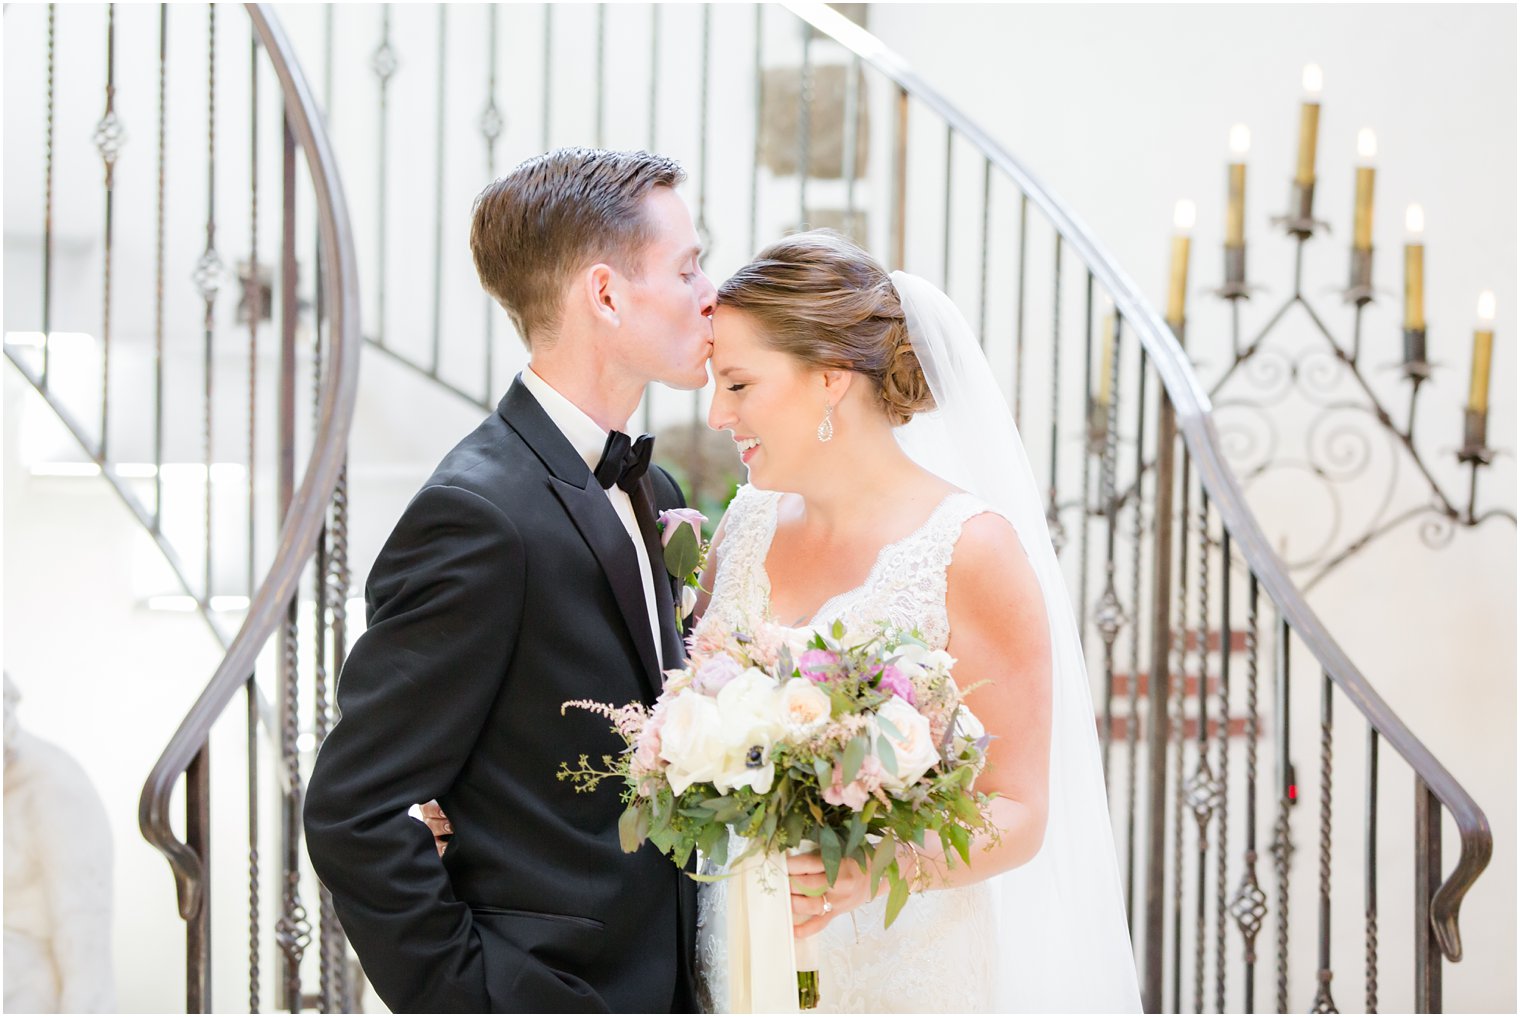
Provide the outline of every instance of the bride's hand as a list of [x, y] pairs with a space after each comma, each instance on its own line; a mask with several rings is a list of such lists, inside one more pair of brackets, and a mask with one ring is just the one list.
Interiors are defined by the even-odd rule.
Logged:
[[788, 868], [792, 890], [790, 897], [796, 938], [805, 938], [821, 932], [833, 919], [864, 904], [869, 898], [869, 878], [854, 860], [847, 859], [842, 862], [833, 887], [820, 895], [817, 891], [828, 886], [821, 855], [814, 852], [788, 857]]
[[453, 833], [452, 825], [436, 800], [432, 800], [420, 806], [421, 819], [433, 833], [438, 854], [442, 857], [448, 845], [449, 838]]

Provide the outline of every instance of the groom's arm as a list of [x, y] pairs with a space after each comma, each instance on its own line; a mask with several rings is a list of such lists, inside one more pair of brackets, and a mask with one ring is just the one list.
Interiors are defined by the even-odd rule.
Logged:
[[522, 542], [507, 516], [480, 496], [456, 487], [425, 487], [408, 507], [377, 560], [368, 584], [369, 626], [348, 657], [336, 694], [342, 717], [319, 751], [306, 796], [305, 825], [309, 852], [318, 875], [332, 894], [343, 925], [378, 993], [394, 1011], [490, 1011], [481, 944], [468, 907], [457, 899], [427, 828], [407, 814], [412, 804], [446, 795], [469, 755], [498, 695], [519, 629], [524, 583]]

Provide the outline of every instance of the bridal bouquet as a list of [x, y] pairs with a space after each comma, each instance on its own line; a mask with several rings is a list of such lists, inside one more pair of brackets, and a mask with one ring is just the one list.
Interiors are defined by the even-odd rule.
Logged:
[[[563, 704], [605, 715], [627, 744], [626, 752], [594, 764], [583, 754], [576, 765], [562, 764], [558, 776], [573, 781], [578, 791], [594, 791], [608, 777], [622, 782], [627, 807], [618, 824], [622, 848], [632, 853], [648, 839], [683, 869], [694, 850], [731, 867], [757, 853], [778, 855], [816, 844], [831, 887], [844, 859], [854, 859], [869, 876], [873, 897], [885, 878], [890, 887], [885, 919], [890, 926], [909, 896], [910, 881], [897, 862], [898, 845], [923, 847], [929, 835], [939, 838], [948, 865], [957, 856], [969, 865], [973, 836], [997, 833], [989, 817], [990, 796], [972, 789], [989, 741], [976, 718], [962, 705], [948, 653], [929, 650], [915, 634], [883, 627], [851, 634], [838, 622], [826, 631], [812, 633], [765, 624], [746, 631], [717, 632], [711, 627], [693, 638], [688, 666], [671, 672], [652, 710], [639, 703], [619, 707], [582, 700]], [[731, 832], [742, 847], [729, 859]]]

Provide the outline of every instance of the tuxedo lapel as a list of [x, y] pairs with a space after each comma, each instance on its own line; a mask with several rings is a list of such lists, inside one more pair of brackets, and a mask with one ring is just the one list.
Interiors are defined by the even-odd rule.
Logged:
[[655, 603], [660, 625], [663, 659], [667, 667], [673, 668], [681, 666], [683, 655], [680, 635], [676, 627], [674, 593], [672, 579], [665, 565], [663, 544], [654, 513], [654, 493], [651, 476], [647, 472], [630, 495], [645, 543], [651, 566]]
[[526, 442], [549, 471], [548, 483], [605, 573], [622, 617], [640, 656], [644, 688], [652, 700], [663, 686], [656, 649], [649, 629], [647, 608], [635, 548], [604, 490], [593, 481], [591, 470], [520, 381], [515, 381], [498, 407], [498, 413]]
[[579, 488], [556, 477], [550, 479], [550, 485], [599, 562], [610, 583], [622, 616], [637, 647], [644, 670], [644, 682], [651, 699], [658, 694], [662, 686], [658, 661], [649, 628], [646, 600], [641, 588], [640, 573], [635, 550], [624, 527], [602, 489], [594, 483]]

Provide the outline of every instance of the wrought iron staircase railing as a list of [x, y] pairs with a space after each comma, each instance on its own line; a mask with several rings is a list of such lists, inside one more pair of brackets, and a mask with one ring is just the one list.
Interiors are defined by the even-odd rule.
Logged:
[[[504, 104], [494, 72], [502, 11], [492, 10], [475, 38], [458, 46], [457, 13], [436, 12], [437, 64], [430, 64], [425, 22], [414, 22], [405, 46], [388, 14], [378, 28], [374, 66], [382, 116], [408, 62], [413, 84], [443, 101], [444, 71], [484, 45], [478, 138], [488, 167], [504, 166], [503, 145], [524, 156], [557, 143], [659, 148], [693, 167], [692, 198], [716, 276], [744, 261], [766, 236], [804, 224], [842, 227], [891, 263], [941, 280], [979, 326], [994, 364], [1008, 369], [1006, 387], [1038, 468], [1048, 471], [1050, 516], [1072, 575], [1091, 665], [1101, 686], [1099, 721], [1148, 1009], [1334, 1007], [1332, 947], [1347, 945], [1331, 924], [1332, 903], [1360, 911], [1361, 1004], [1371, 1012], [1387, 992], [1378, 967], [1390, 944], [1415, 953], [1407, 1007], [1440, 1010], [1443, 962], [1460, 960], [1459, 905], [1492, 853], [1485, 815], [1354, 667], [1288, 577], [1248, 506], [1222, 452], [1209, 401], [1181, 348], [1182, 323], [1165, 323], [1079, 220], [1026, 167], [861, 27], [824, 5], [792, 2], [783, 8], [652, 10], [636, 16], [602, 4], [578, 14], [546, 7], [519, 9], [511, 29], [549, 52], [558, 33], [596, 40], [594, 51], [559, 66], [590, 83], [590, 123], [570, 123], [553, 69], [546, 60], [532, 96]], [[450, 371], [440, 363], [436, 314], [432, 341], [412, 344], [380, 322], [367, 330], [371, 347], [486, 411], [502, 382], [503, 355], [490, 340]], [[1333, 882], [1334, 778], [1347, 741], [1358, 741], [1364, 842], [1351, 859], [1362, 880]], [[1379, 923], [1379, 863], [1407, 851], [1418, 898], [1413, 923], [1396, 931]], [[701, 54], [676, 90], [664, 74], [614, 80], [604, 53], [609, 33], [631, 50], [648, 45], [647, 74], [671, 48]], [[1292, 918], [1299, 801], [1317, 795], [1314, 918]], [[1384, 741], [1414, 776], [1413, 837], [1386, 845], [1390, 805], [1381, 802]], [[1443, 876], [1440, 831], [1448, 813], [1462, 845], [1455, 867]], [[645, 423], [682, 417], [673, 396], [650, 391]], [[377, 148], [353, 154], [375, 168], [383, 208], [388, 145], [382, 132]], [[750, 150], [747, 173], [709, 172], [724, 151]], [[1112, 354], [1100, 352], [1100, 297], [1114, 304]], [[1359, 723], [1335, 728], [1335, 699], [1349, 700]], [[751, 119], [751, 133], [713, 140], [726, 121]], [[478, 335], [507, 328], [488, 305]], [[675, 468], [701, 486], [702, 458]], [[442, 172], [435, 175], [434, 209], [448, 206]], [[1257, 990], [1258, 968], [1270, 970], [1272, 994]], [[458, 133], [440, 132], [435, 143], [461, 149]], [[1298, 774], [1298, 759], [1318, 758], [1314, 773]], [[1292, 722], [1305, 705], [1315, 707], [1310, 724]], [[1307, 974], [1313, 986], [1303, 997], [1293, 987]], [[433, 275], [434, 307], [445, 283]], [[647, 113], [627, 102], [648, 95]], [[729, 104], [714, 117], [712, 94]], [[381, 235], [376, 260], [391, 253]]]
[[[375, 132], [335, 152], [290, 45], [263, 5], [249, 5], [252, 25], [288, 104], [284, 180], [293, 181], [296, 147], [305, 155], [316, 192], [321, 285], [313, 285], [319, 391], [304, 482], [295, 489], [294, 370], [282, 370], [281, 502], [291, 505], [274, 560], [225, 659], [143, 789], [143, 833], [171, 859], [189, 932], [188, 1009], [209, 1009], [207, 737], [240, 687], [257, 703], [256, 658], [273, 638], [279, 689], [266, 723], [280, 745], [281, 900], [272, 935], [284, 955], [276, 992], [280, 1006], [349, 1009], [355, 1002], [337, 922], [324, 905], [318, 992], [302, 992], [301, 970], [311, 928], [303, 907], [299, 823], [303, 735], [319, 741], [333, 718], [328, 690], [347, 645], [346, 427], [354, 405], [359, 334], [358, 271], [336, 169], [374, 173], [375, 214], [355, 231], [368, 248], [366, 345], [487, 411], [505, 382], [514, 345], [504, 316], [484, 298], [456, 301], [448, 245], [445, 228], [474, 193], [449, 182], [460, 144], [444, 115], [460, 103], [479, 102], [472, 143], [486, 174], [554, 144], [657, 148], [684, 161], [714, 276], [743, 262], [765, 238], [801, 224], [839, 226], [892, 263], [941, 281], [978, 327], [1023, 429], [1032, 461], [1048, 480], [1049, 513], [1082, 621], [1146, 1007], [1155, 1010], [1351, 1008], [1335, 977], [1356, 945], [1362, 1008], [1441, 1009], [1444, 964], [1462, 959], [1459, 908], [1493, 849], [1484, 813], [1384, 702], [1320, 623], [1267, 543], [1222, 453], [1209, 402], [1181, 349], [1182, 323], [1165, 323], [1079, 220], [1019, 161], [862, 28], [820, 3], [781, 6], [402, 8], [328, 8], [306, 65], [322, 68], [330, 103], [337, 45], [358, 53], [374, 79]], [[431, 202], [393, 193], [393, 101], [432, 88]], [[210, 583], [197, 583], [134, 487], [68, 406], [49, 400], [164, 551], [209, 620]], [[384, 296], [394, 253], [429, 250], [433, 271], [413, 274], [428, 322], [418, 330], [396, 326], [399, 303]], [[287, 198], [278, 293], [282, 349], [292, 351], [301, 318], [296, 221]], [[1379, 892], [1391, 857], [1408, 868], [1415, 896], [1412, 921], [1380, 925]], [[1389, 836], [1400, 804], [1384, 794], [1385, 741], [1413, 778], [1412, 837]], [[505, 35], [559, 54], [528, 75], [538, 84], [507, 99]], [[259, 1009], [260, 858], [250, 851], [250, 1005]], [[650, 392], [645, 423], [700, 422], [700, 400]], [[1359, 850], [1336, 840], [1349, 773], [1359, 783]], [[1295, 843], [1309, 822], [1317, 846], [1313, 883], [1296, 882]], [[186, 773], [188, 836], [172, 833], [167, 804]], [[1385, 985], [1379, 966], [1393, 947], [1413, 975], [1405, 990]], [[11, 361], [47, 396], [35, 357], [6, 347]], [[700, 55], [679, 83], [663, 55], [681, 49]], [[623, 80], [639, 41], [649, 46], [645, 81]], [[306, 570], [316, 616], [300, 627], [295, 614]], [[1442, 829], [1452, 826], [1461, 845], [1454, 867], [1443, 869]], [[478, 72], [481, 94], [460, 97], [461, 65]], [[701, 486], [711, 462], [693, 453], [685, 479]], [[1103, 339], [1102, 297], [1114, 304], [1111, 347]], [[556, 39], [595, 39], [571, 60]], [[1336, 699], [1351, 706], [1355, 723], [1335, 725]], [[1353, 941], [1337, 914], [1360, 912]], [[571, 75], [592, 93], [559, 94]], [[608, 59], [608, 38], [621, 41], [621, 63]], [[264, 769], [249, 738], [251, 776]]]
[[[299, 728], [332, 722], [326, 679], [342, 666], [348, 576], [345, 544], [347, 439], [357, 394], [359, 341], [358, 275], [347, 208], [323, 118], [280, 23], [266, 4], [247, 4], [245, 20], [205, 8], [46, 10], [46, 116], [40, 334], [6, 341], [7, 360], [38, 392], [157, 546], [182, 590], [208, 624], [226, 654], [164, 750], [141, 794], [141, 833], [171, 864], [186, 930], [186, 1010], [211, 1011], [211, 743], [238, 692], [246, 695], [245, 729], [247, 842], [242, 848], [218, 837], [224, 862], [246, 851], [248, 1007], [261, 1008], [261, 955], [273, 941], [284, 957], [274, 993], [282, 1007], [352, 1008], [356, 987], [345, 962], [342, 934], [326, 900], [321, 905], [322, 986], [316, 998], [302, 993], [299, 968], [311, 931], [300, 898], [313, 881], [299, 847], [301, 792]], [[78, 388], [62, 378], [69, 358], [53, 329], [81, 326], [78, 307], [61, 307], [53, 259], [57, 132], [77, 128], [81, 77], [104, 55], [105, 109], [92, 138], [104, 165], [102, 300], [93, 406], [81, 409]], [[279, 920], [265, 923], [263, 871], [272, 796], [277, 796]], [[200, 427], [199, 492], [179, 490], [171, 444]], [[185, 181], [204, 182], [204, 212], [191, 241], [171, 227], [196, 190]], [[243, 256], [241, 308], [231, 313], [225, 258]], [[199, 393], [166, 379], [167, 366], [196, 358]], [[113, 287], [113, 271], [153, 278], [152, 292]], [[260, 270], [271, 225], [280, 229], [272, 281]], [[186, 524], [174, 508], [188, 497], [200, 503], [199, 526]], [[311, 625], [297, 625], [308, 584], [317, 609]], [[199, 321], [189, 329], [172, 308], [192, 301]], [[227, 216], [240, 189], [246, 194], [246, 219]], [[227, 487], [246, 486], [242, 509], [230, 508]], [[309, 383], [310, 418], [298, 413], [298, 390]], [[228, 599], [243, 616], [235, 631], [226, 621]], [[228, 359], [242, 342], [247, 360], [229, 371]], [[204, 120], [180, 111], [204, 97]], [[275, 674], [274, 704], [262, 690], [270, 670]], [[127, 187], [146, 180], [154, 187], [149, 197]], [[131, 119], [152, 108], [157, 127]], [[259, 659], [272, 645], [277, 659], [271, 669]], [[134, 273], [136, 259], [151, 260], [151, 272]], [[176, 277], [169, 266], [189, 263], [194, 271]], [[228, 418], [245, 412], [235, 438]], [[173, 815], [183, 789], [183, 818]], [[184, 145], [182, 130], [203, 143]]]

